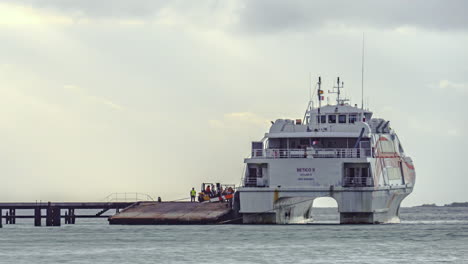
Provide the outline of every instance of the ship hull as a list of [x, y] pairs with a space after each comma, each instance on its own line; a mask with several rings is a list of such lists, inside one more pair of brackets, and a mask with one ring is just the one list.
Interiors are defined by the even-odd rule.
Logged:
[[317, 188], [311, 189], [291, 188], [287, 189], [243, 188], [239, 190], [240, 202], [240, 211], [243, 217], [243, 223], [248, 224], [296, 224], [313, 222], [312, 208], [315, 199], [322, 197], [330, 197], [337, 201], [341, 224], [372, 224], [397, 223], [400, 221], [399, 214], [400, 205], [404, 198], [411, 193], [412, 188], [404, 186], [399, 187], [379, 188], [353, 188], [321, 189]]

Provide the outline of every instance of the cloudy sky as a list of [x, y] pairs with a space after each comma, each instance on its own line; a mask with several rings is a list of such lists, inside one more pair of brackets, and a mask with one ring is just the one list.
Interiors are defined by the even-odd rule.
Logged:
[[466, 149], [468, 82], [468, 5], [466, 1], [439, 0], [389, 1], [225, 0], [175, 1], [73, 0], [2, 0], [0, 4], [0, 165], [1, 180], [0, 201], [64, 200], [99, 200], [113, 192], [144, 192], [168, 200], [186, 197], [190, 188], [206, 180], [239, 184], [243, 168], [243, 158], [249, 154], [250, 141], [260, 139], [269, 127], [269, 121], [278, 118], [302, 118], [308, 99], [309, 75], [322, 77], [325, 87], [331, 87], [336, 77], [341, 76], [345, 83], [345, 92], [353, 103], [360, 103], [362, 33], [365, 32], [365, 100], [376, 116], [389, 119], [416, 165], [417, 181], [415, 190], [404, 202], [404, 206], [431, 203], [443, 204], [455, 201], [468, 201], [468, 175], [465, 171]]

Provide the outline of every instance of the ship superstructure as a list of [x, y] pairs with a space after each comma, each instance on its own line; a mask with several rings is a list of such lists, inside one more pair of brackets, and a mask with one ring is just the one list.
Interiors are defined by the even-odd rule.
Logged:
[[406, 155], [399, 139], [388, 120], [373, 117], [373, 113], [361, 107], [350, 105], [346, 99], [341, 99], [340, 90], [343, 86], [338, 77], [336, 89], [330, 92], [337, 94], [336, 104], [322, 106], [321, 102], [324, 98], [320, 77], [317, 92], [318, 106], [314, 107], [310, 101], [303, 119], [279, 119], [273, 122], [269, 130], [261, 141], [253, 142], [251, 156], [244, 160], [246, 167], [242, 187], [238, 189], [241, 213], [244, 223], [276, 223], [280, 224], [309, 222], [313, 217], [311, 209], [315, 198], [324, 197], [332, 197], [337, 201], [340, 218], [340, 223], [377, 223], [398, 222], [400, 205], [403, 199], [412, 192], [415, 181], [415, 172], [412, 159]]

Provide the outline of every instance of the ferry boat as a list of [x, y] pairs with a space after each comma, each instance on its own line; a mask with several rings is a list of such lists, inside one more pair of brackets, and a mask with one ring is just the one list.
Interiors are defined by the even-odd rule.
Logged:
[[245, 224], [278, 224], [305, 223], [313, 221], [312, 208], [315, 199], [321, 197], [330, 197], [336, 200], [341, 224], [371, 224], [399, 222], [399, 211], [402, 200], [412, 192], [415, 182], [415, 169], [412, 159], [406, 154], [396, 133], [390, 126], [390, 121], [380, 118], [374, 118], [372, 112], [356, 105], [349, 105], [349, 100], [340, 98], [343, 85], [337, 77], [337, 85], [328, 93], [337, 93], [336, 104], [322, 106], [324, 92], [321, 88], [321, 78], [319, 77], [317, 92], [318, 106], [314, 107], [313, 100], [310, 100], [303, 119], [277, 119], [272, 125], [261, 141], [252, 142], [251, 156], [245, 159], [245, 172], [242, 185], [238, 190], [239, 211]]

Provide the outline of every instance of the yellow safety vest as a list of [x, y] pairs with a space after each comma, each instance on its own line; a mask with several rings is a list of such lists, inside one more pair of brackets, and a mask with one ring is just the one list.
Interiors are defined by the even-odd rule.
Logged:
[[195, 190], [191, 190], [191, 196], [196, 196], [196, 191]]

